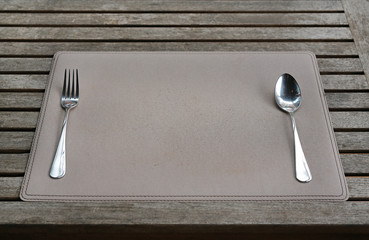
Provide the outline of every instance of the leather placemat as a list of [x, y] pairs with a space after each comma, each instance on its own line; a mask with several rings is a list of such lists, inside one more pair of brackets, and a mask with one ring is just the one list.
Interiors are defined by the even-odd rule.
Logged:
[[[348, 192], [329, 116], [315, 56], [309, 52], [59, 52], [54, 57], [54, 62], [45, 94], [21, 192], [21, 199], [28, 201], [130, 200], [306, 200], [347, 200]], [[295, 115], [301, 141], [313, 178], [310, 183], [300, 183], [294, 177], [294, 144], [290, 116], [278, 108], [274, 99], [274, 87], [279, 76], [286, 72], [298, 79], [302, 92], [302, 105]], [[67, 132], [67, 170], [64, 178], [56, 180], [49, 177], [49, 172], [59, 139], [64, 113], [60, 103], [64, 73], [64, 69], [79, 69], [80, 89], [80, 103], [70, 113]]]

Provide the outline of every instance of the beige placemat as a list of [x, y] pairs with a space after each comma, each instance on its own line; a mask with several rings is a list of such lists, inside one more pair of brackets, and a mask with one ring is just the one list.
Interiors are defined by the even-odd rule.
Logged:
[[[21, 192], [21, 198], [26, 201], [135, 200], [324, 200], [347, 200], [348, 192], [332, 128], [315, 57], [312, 53], [306, 52], [59, 52], [55, 56], [36, 131]], [[295, 115], [300, 137], [313, 178], [310, 183], [299, 183], [294, 177], [294, 151], [292, 127], [289, 115], [278, 108], [274, 101], [274, 87], [279, 76], [286, 72], [292, 74], [298, 81], [302, 90], [302, 105]], [[64, 112], [60, 105], [64, 69], [79, 69], [80, 89], [80, 101], [78, 107], [71, 111], [67, 131], [67, 170], [64, 178], [56, 180], [48, 176], [61, 130]]]

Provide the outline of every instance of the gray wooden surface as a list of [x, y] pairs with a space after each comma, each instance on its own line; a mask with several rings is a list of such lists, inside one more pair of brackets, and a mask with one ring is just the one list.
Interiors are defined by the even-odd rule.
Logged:
[[[293, 0], [273, 1], [269, 0], [249, 1], [189, 1], [169, 0], [141, 1], [95, 0], [87, 1], [11, 0], [0, 2], [0, 232], [11, 233], [19, 231], [27, 236], [27, 230], [41, 233], [59, 226], [72, 225], [80, 226], [73, 233], [92, 225], [110, 227], [118, 237], [120, 230], [132, 233], [145, 232], [155, 232], [157, 236], [166, 236], [173, 232], [185, 234], [200, 233], [217, 238], [222, 233], [248, 233], [278, 232], [281, 236], [290, 230], [298, 235], [302, 227], [318, 234], [337, 233], [343, 238], [348, 234], [369, 234], [369, 87], [368, 83], [369, 59], [368, 45], [369, 33], [367, 24], [369, 8], [368, 1], [343, 0], [309, 1]], [[57, 51], [68, 50], [115, 51], [291, 51], [308, 50], [316, 54], [339, 149], [350, 192], [350, 199], [346, 202], [197, 202], [185, 203], [181, 202], [79, 203], [26, 203], [19, 200], [19, 191], [26, 166], [53, 54]]]

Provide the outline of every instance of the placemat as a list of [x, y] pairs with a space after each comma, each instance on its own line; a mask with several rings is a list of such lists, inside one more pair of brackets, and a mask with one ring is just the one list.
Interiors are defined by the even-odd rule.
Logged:
[[[28, 201], [80, 201], [89, 200], [112, 201], [116, 200], [135, 201], [176, 200], [184, 201], [217, 200], [347, 200], [348, 192], [329, 116], [315, 56], [309, 52], [60, 52], [55, 55], [38, 122], [21, 191], [21, 199]], [[278, 108], [274, 99], [274, 88], [279, 75], [289, 72], [299, 82], [302, 93], [302, 105], [295, 115], [297, 126], [302, 144], [313, 178], [310, 183], [300, 183], [295, 179], [294, 166], [294, 142], [290, 116]], [[61, 179], [50, 179], [49, 172], [60, 135], [64, 113], [60, 103], [64, 74], [64, 69], [79, 69], [80, 91], [80, 101], [78, 106], [71, 110], [67, 130], [67, 174]]]

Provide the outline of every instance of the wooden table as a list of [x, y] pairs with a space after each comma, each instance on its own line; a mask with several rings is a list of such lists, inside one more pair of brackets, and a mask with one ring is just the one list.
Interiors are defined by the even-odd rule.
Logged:
[[[176, 238], [197, 237], [219, 238], [232, 236], [241, 238], [246, 235], [260, 239], [255, 235], [289, 238], [308, 239], [311, 234], [324, 238], [327, 233], [333, 233], [342, 238], [356, 234], [369, 234], [369, 228], [369, 53], [369, 27], [364, 24], [369, 22], [369, 2], [364, 0], [322, 1], [274, 1], [270, 0], [250, 1], [193, 1], [165, 0], [146, 1], [94, 0], [89, 1], [12, 0], [0, 2], [0, 215], [0, 239], [14, 235], [30, 237], [29, 233], [50, 238], [64, 238], [68, 235], [90, 238], [95, 234], [118, 238], [128, 236], [157, 238], [170, 237]], [[93, 202], [75, 203], [33, 203], [20, 201], [19, 192], [33, 137], [53, 54], [59, 50], [128, 51], [264, 51], [309, 50], [317, 55], [321, 74], [350, 193], [350, 199], [346, 202], [202, 202], [100, 203]], [[57, 236], [51, 231], [59, 231]]]

